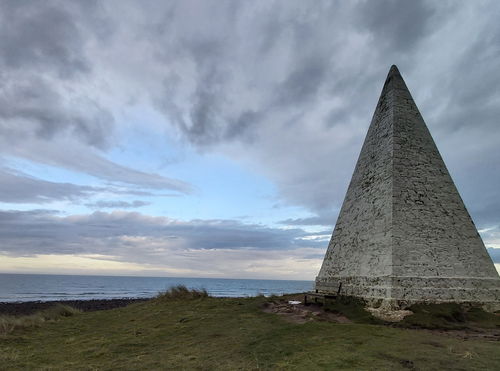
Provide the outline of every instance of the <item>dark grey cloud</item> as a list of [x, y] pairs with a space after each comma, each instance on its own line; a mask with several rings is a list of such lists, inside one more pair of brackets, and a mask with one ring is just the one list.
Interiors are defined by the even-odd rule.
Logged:
[[[97, 98], [86, 95], [81, 85], [93, 77], [93, 65], [88, 49], [89, 45], [104, 40], [100, 23], [104, 22], [96, 12], [98, 8], [94, 1], [79, 2], [49, 1], [42, 2], [23, 1], [1, 1], [0, 8], [0, 78], [2, 82], [0, 89], [0, 134], [4, 137], [14, 138], [35, 135], [42, 139], [49, 141], [56, 135], [69, 133], [90, 145], [101, 149], [109, 146], [114, 126], [114, 117], [110, 110], [102, 105]], [[82, 13], [90, 18], [86, 23], [82, 19]]]
[[[32, 210], [28, 211], [0, 211], [0, 253], [12, 257], [19, 257], [52, 254], [63, 254], [87, 256], [99, 259], [136, 263], [154, 267], [166, 267], [174, 269], [178, 272], [187, 272], [198, 275], [252, 276], [256, 272], [267, 275], [275, 271], [285, 275], [300, 269], [304, 262], [319, 264], [324, 254], [325, 245], [329, 237], [328, 232], [307, 233], [300, 229], [280, 229], [251, 224], [245, 224], [232, 220], [201, 220], [181, 221], [164, 217], [153, 217], [134, 212], [96, 212], [86, 215], [60, 216], [49, 210]], [[497, 249], [488, 249], [493, 261], [498, 262]]]
[[33, 210], [31, 211], [0, 211], [0, 226], [1, 252], [13, 256], [22, 256], [38, 254], [99, 254], [131, 258], [130, 253], [137, 260], [140, 256], [152, 258], [160, 248], [164, 248], [166, 252], [160, 259], [169, 260], [169, 253], [193, 250], [212, 250], [225, 249], [236, 250], [247, 249], [280, 250], [309, 247], [314, 248], [318, 247], [323, 248], [323, 244], [306, 238], [309, 234], [300, 229], [283, 229], [271, 228], [259, 225], [247, 224], [232, 220], [204, 220], [180, 221], [162, 217], [153, 217], [133, 212], [116, 211], [111, 213], [97, 212], [87, 215], [75, 215], [64, 217], [52, 215], [45, 210]]
[[332, 227], [335, 223], [337, 215], [333, 214], [331, 215], [324, 215], [318, 216], [320, 215], [304, 218], [291, 218], [280, 221], [280, 224], [288, 225], [301, 226], [328, 226]]
[[[279, 221], [280, 224], [292, 226], [321, 226], [328, 227], [328, 231], [327, 233], [331, 234], [337, 218], [340, 209], [327, 209], [323, 208], [318, 212], [314, 215], [308, 217], [294, 218], [293, 217], [283, 220]], [[320, 232], [320, 234], [324, 234], [326, 232]]]
[[[165, 13], [165, 17], [158, 20], [162, 26], [152, 28], [151, 42], [161, 50], [160, 60], [168, 65], [176, 63], [172, 59], [175, 55], [181, 60], [188, 59], [190, 68], [196, 77], [192, 91], [186, 91], [186, 100], [180, 98], [178, 91], [185, 91], [183, 71], [175, 71], [165, 77], [163, 95], [153, 97], [157, 105], [184, 133], [190, 141], [199, 146], [208, 146], [227, 140], [252, 138], [254, 133], [250, 132], [257, 124], [264, 124], [263, 119], [282, 107], [310, 101], [325, 82], [329, 61], [321, 49], [316, 50], [306, 46], [312, 53], [305, 52], [303, 43], [307, 42], [308, 36], [316, 36], [306, 20], [298, 20], [294, 12], [283, 13], [283, 19], [277, 19], [271, 16], [271, 12], [262, 13], [245, 3], [221, 4], [215, 8], [198, 2], [174, 2]], [[287, 48], [293, 44], [292, 56], [283, 67], [287, 74], [278, 82], [275, 77], [267, 80], [272, 69], [280, 68], [266, 55], [273, 52], [269, 45], [276, 45], [276, 40], [285, 42]], [[254, 93], [261, 94], [265, 103], [256, 110], [250, 104], [240, 101], [239, 95], [257, 89]], [[318, 17], [317, 8], [293, 4], [291, 8], [303, 12], [309, 17]], [[246, 34], [255, 26], [257, 31], [261, 26], [267, 29], [267, 34], [255, 32], [255, 38], [247, 38]], [[200, 23], [207, 27], [192, 27], [181, 22], [186, 17], [191, 17], [194, 23]], [[215, 18], [222, 26], [212, 27], [200, 18]], [[234, 90], [234, 84], [238, 81], [246, 85], [240, 87], [249, 91]], [[281, 28], [270, 25], [277, 24], [290, 29], [291, 36]], [[263, 47], [253, 41], [265, 37], [262, 41], [268, 47]], [[273, 2], [274, 9], [278, 15], [281, 5]], [[232, 35], [227, 33], [227, 28], [240, 31]], [[266, 62], [272, 65], [270, 71], [266, 71]], [[193, 5], [200, 9], [193, 13]], [[172, 38], [174, 29], [177, 36]]]
[[[179, 194], [164, 194], [156, 192], [151, 192], [124, 187], [119, 187], [110, 184], [103, 186], [95, 186], [81, 185], [64, 182], [54, 182], [40, 179], [12, 169], [0, 167], [0, 202], [9, 203], [20, 203], [43, 204], [59, 201], [69, 201], [73, 203], [79, 203], [92, 197], [104, 194], [127, 197], [134, 196], [159, 197], [175, 197]], [[84, 205], [91, 208], [135, 208], [151, 204], [145, 201], [135, 200], [131, 202], [123, 201], [105, 201], [101, 200], [93, 203], [88, 203]]]
[[277, 97], [279, 105], [286, 106], [294, 105], [298, 104], [302, 105], [307, 101], [315, 98], [316, 94], [326, 80], [327, 72], [329, 68], [329, 58], [323, 55], [312, 55], [302, 61], [300, 65], [290, 72], [285, 81], [279, 85], [275, 95]]
[[[46, 73], [49, 68], [62, 78], [68, 78], [81, 73], [88, 73], [91, 68], [90, 62], [86, 56], [84, 50], [87, 35], [82, 35], [75, 22], [74, 17], [61, 1], [46, 1], [42, 3], [34, 3], [30, 1], [1, 1], [0, 8], [0, 60], [4, 67], [15, 70], [26, 69], [32, 69], [40, 73]], [[89, 7], [93, 5], [88, 2]]]
[[[357, 17], [357, 25], [368, 32], [370, 36], [376, 44], [373, 46], [400, 52], [405, 52], [411, 49], [431, 31], [430, 26], [436, 26], [433, 22], [433, 17], [436, 12], [435, 4], [424, 0], [409, 1], [385, 0], [375, 1], [365, 0], [360, 2], [355, 10]], [[448, 7], [446, 11], [451, 11]]]
[[7, 169], [0, 168], [0, 201], [7, 203], [35, 203], [42, 204], [51, 202], [64, 200], [69, 201], [74, 201], [79, 199], [86, 198], [104, 190], [102, 188], [87, 186], [77, 185], [69, 183], [60, 183], [42, 180], [28, 176], [24, 174]]
[[[474, 30], [474, 37], [454, 56], [457, 62], [453, 69], [439, 76], [439, 86], [435, 87], [436, 92], [447, 98], [441, 102], [442, 106], [441, 117], [437, 117], [443, 122], [440, 130], [452, 133], [460, 130], [465, 131], [471, 127], [477, 130], [493, 130], [497, 127], [498, 101], [500, 97], [500, 77], [497, 72], [496, 63], [500, 58], [500, 30], [495, 19], [486, 18], [483, 25]], [[486, 11], [491, 10], [493, 14], [500, 15], [500, 11], [483, 6], [478, 11]], [[446, 115], [446, 121], [442, 116]]]
[[[387, 50], [393, 55], [414, 50], [419, 41], [425, 38], [437, 8], [431, 2], [419, 1], [404, 3], [388, 0], [379, 2], [366, 1], [356, 4], [317, 1], [313, 4], [301, 2], [271, 2], [264, 8], [242, 3], [228, 4], [220, 3], [218, 7], [211, 7], [198, 2], [173, 2], [164, 12], [164, 16], [157, 19], [161, 26], [152, 27], [149, 37], [153, 45], [162, 51], [158, 54], [168, 67], [175, 67], [174, 57], [187, 61], [190, 68], [183, 73], [181, 66], [164, 78], [164, 94], [155, 97], [156, 103], [193, 143], [200, 146], [212, 145], [228, 139], [247, 139], [249, 129], [257, 132], [261, 125], [269, 125], [276, 115], [282, 113], [281, 121], [295, 122], [287, 116], [313, 109], [320, 101], [340, 96], [357, 83], [352, 77], [362, 78], [364, 66], [357, 61], [350, 67], [351, 59], [365, 58], [364, 54], [351, 45], [349, 37], [357, 38], [361, 29], [366, 40], [359, 41], [358, 48], [366, 48], [375, 64]], [[244, 120], [245, 125], [241, 125], [245, 112], [252, 112], [256, 122]], [[250, 101], [244, 98], [253, 93], [260, 94], [261, 102]], [[194, 27], [179, 21], [188, 17], [198, 26]], [[206, 23], [205, 18], [218, 20], [219, 27]], [[176, 99], [177, 91], [184, 91], [186, 99]], [[366, 83], [355, 99], [362, 101]], [[184, 75], [197, 77], [187, 83]], [[383, 71], [389, 64], [378, 67], [376, 71]], [[347, 77], [349, 87], [342, 82]], [[307, 115], [299, 121], [309, 119]], [[380, 50], [371, 50], [378, 46]]]
[[466, 38], [467, 42], [462, 43], [463, 49], [449, 50], [456, 63], [450, 66], [445, 66], [441, 72], [435, 76], [436, 83], [432, 86], [433, 92], [423, 104], [423, 109], [428, 110], [432, 116], [426, 120], [429, 125], [447, 165], [476, 224], [481, 227], [487, 227], [500, 223], [500, 204], [498, 191], [500, 183], [500, 148], [499, 144], [500, 130], [498, 119], [500, 112], [500, 78], [496, 66], [500, 58], [500, 28], [494, 19], [500, 14], [500, 10], [490, 4], [484, 4], [476, 9], [471, 9], [469, 14], [483, 14], [490, 11], [497, 16], [485, 17], [481, 23], [475, 24], [463, 23], [464, 32], [475, 36]]
[[105, 181], [114, 186], [128, 188], [126, 193], [140, 195], [141, 192], [160, 191], [168, 190], [182, 194], [192, 194], [196, 189], [190, 184], [181, 180], [167, 177], [160, 174], [137, 170], [110, 160], [101, 154], [92, 150], [78, 141], [68, 138], [62, 142], [55, 139], [50, 142], [42, 141], [28, 137], [17, 136], [13, 138], [0, 136], [0, 153], [26, 159], [32, 162], [66, 169], [72, 171], [87, 174]]
[[107, 146], [109, 139], [109, 132], [114, 122], [113, 116], [96, 102], [88, 98], [84, 97], [67, 100], [58, 92], [54, 89], [53, 82], [32, 74], [24, 79], [9, 79], [0, 91], [0, 134], [6, 138], [22, 139], [35, 135], [45, 140], [49, 140], [62, 132], [68, 132], [82, 139], [89, 145], [103, 148]]
[[84, 205], [92, 209], [111, 208], [121, 209], [134, 208], [138, 208], [144, 206], [150, 205], [152, 203], [139, 200], [135, 200], [131, 202], [123, 201], [110, 201], [100, 200], [93, 203], [89, 203]]

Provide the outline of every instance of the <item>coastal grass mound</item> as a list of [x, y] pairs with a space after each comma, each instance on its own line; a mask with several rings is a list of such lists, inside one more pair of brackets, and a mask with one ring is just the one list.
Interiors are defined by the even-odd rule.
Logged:
[[[293, 369], [302, 370], [322, 369], [371, 370], [440, 370], [444, 369], [465, 370], [473, 369], [490, 370], [500, 369], [499, 341], [474, 337], [466, 338], [440, 331], [396, 327], [371, 318], [369, 313], [363, 313], [362, 303], [340, 302], [327, 309], [350, 317], [350, 323], [338, 323], [322, 319], [329, 316], [313, 316], [306, 323], [294, 323], [277, 314], [262, 310], [270, 300], [286, 303], [301, 296], [238, 298], [213, 298], [199, 291], [176, 288], [168, 291], [149, 301], [111, 310], [81, 313], [73, 316], [61, 316], [55, 321], [48, 320], [34, 327], [19, 327], [0, 336], [0, 369], [103, 370], [172, 369], [196, 369], [219, 370]], [[487, 317], [493, 327], [497, 326], [496, 317]], [[470, 317], [476, 315], [482, 318], [483, 314], [469, 313]], [[472, 317], [462, 322], [468, 324]]]

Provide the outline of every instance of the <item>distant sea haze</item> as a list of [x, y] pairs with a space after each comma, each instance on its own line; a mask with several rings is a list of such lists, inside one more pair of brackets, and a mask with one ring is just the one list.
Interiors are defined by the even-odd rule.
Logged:
[[255, 296], [261, 294], [266, 295], [304, 292], [312, 289], [313, 281], [271, 280], [199, 278], [149, 277], [94, 276], [66, 275], [0, 274], [0, 302], [46, 301], [71, 300], [107, 299], [126, 298], [145, 298], [152, 297], [172, 286], [183, 285], [191, 289], [206, 289], [210, 295], [220, 297], [238, 297]]

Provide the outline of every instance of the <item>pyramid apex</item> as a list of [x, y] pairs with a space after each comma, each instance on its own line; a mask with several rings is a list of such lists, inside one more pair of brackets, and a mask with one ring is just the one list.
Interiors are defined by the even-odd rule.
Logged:
[[396, 65], [392, 65], [389, 71], [385, 81], [384, 86], [382, 93], [382, 97], [383, 96], [390, 91], [394, 89], [402, 89], [407, 90], [407, 88], [403, 78], [400, 73], [398, 68]]
[[393, 64], [390, 68], [390, 72], [395, 72], [399, 73], [398, 67], [397, 66]]
[[397, 76], [401, 77], [401, 75], [397, 66], [396, 65], [392, 65], [390, 68], [387, 78], [389, 79], [391, 77]]

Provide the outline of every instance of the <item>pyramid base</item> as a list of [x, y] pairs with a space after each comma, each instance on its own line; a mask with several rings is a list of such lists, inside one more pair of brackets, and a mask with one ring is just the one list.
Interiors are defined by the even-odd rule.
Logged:
[[432, 277], [406, 277], [384, 276], [375, 277], [359, 276], [344, 277], [336, 276], [326, 278], [316, 277], [315, 292], [326, 294], [335, 294], [364, 298], [371, 307], [386, 306], [399, 309], [404, 308], [416, 303], [444, 303], [448, 302], [461, 303], [469, 303], [481, 306], [485, 309], [491, 311], [500, 310], [500, 278]]

